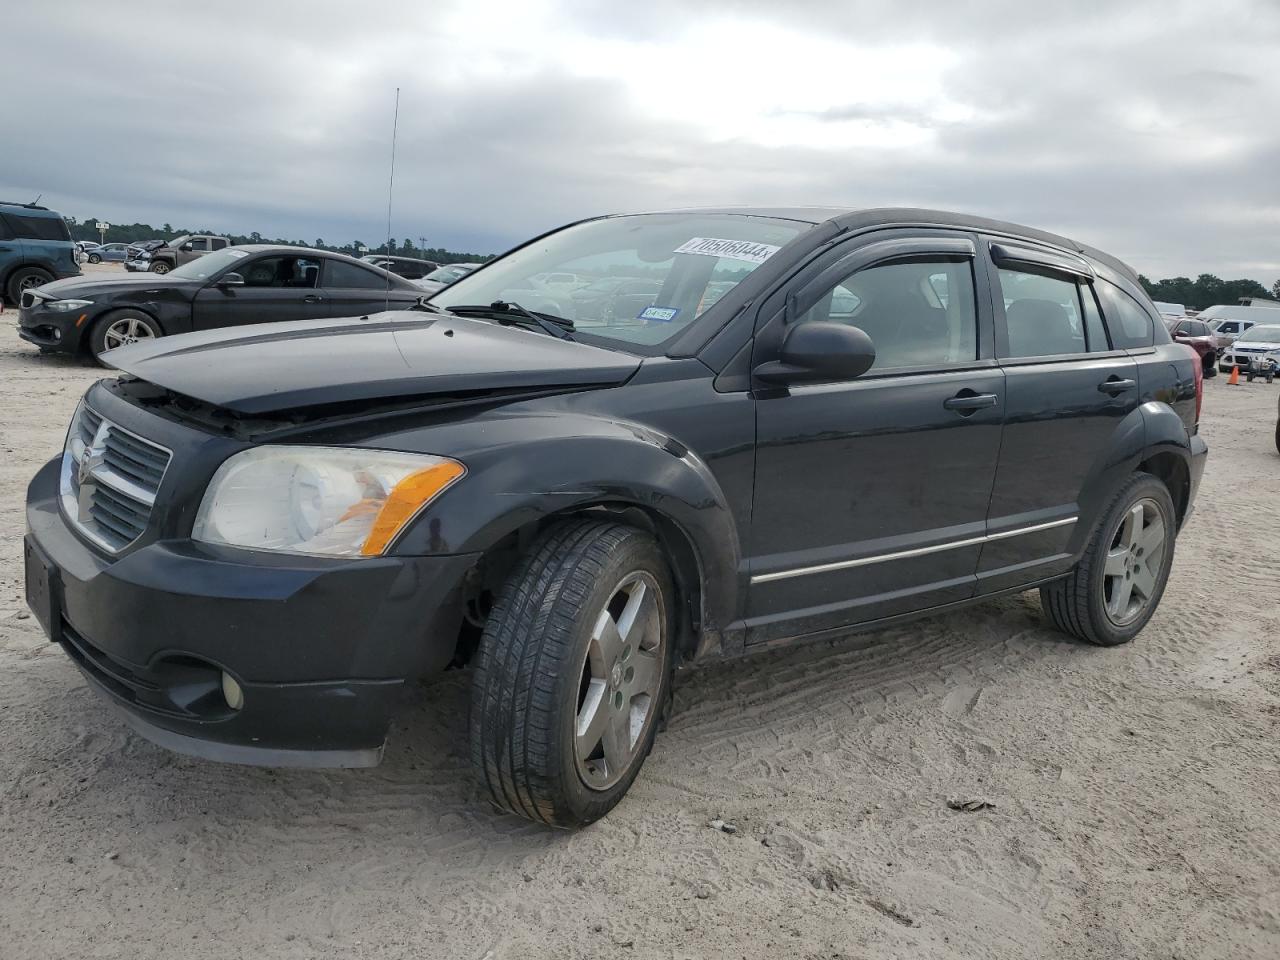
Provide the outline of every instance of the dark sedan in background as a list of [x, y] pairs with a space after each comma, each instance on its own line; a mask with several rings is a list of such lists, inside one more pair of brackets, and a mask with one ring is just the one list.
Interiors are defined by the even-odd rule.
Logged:
[[245, 245], [211, 253], [175, 269], [162, 277], [149, 274], [118, 276], [92, 275], [57, 281], [23, 292], [19, 313], [19, 336], [44, 350], [89, 353], [96, 358], [113, 347], [165, 335], [253, 323], [355, 316], [385, 309], [404, 309], [425, 296], [422, 290], [406, 279], [346, 256], [306, 248], [278, 245]]

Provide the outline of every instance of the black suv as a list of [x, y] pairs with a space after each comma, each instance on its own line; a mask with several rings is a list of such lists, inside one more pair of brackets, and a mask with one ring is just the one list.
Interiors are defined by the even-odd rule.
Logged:
[[17, 305], [24, 292], [57, 279], [78, 276], [80, 272], [76, 255], [76, 248], [66, 223], [61, 215], [41, 205], [0, 202], [0, 296]]
[[[662, 719], [675, 666], [942, 612], [1004, 593], [1039, 588], [1047, 616], [1059, 629], [1102, 646], [1130, 641], [1155, 612], [1203, 469], [1206, 447], [1197, 433], [1201, 365], [1185, 346], [1173, 344], [1131, 269], [1111, 257], [1064, 238], [995, 221], [923, 210], [768, 209], [666, 213], [592, 219], [546, 235], [486, 265], [406, 313], [190, 334], [123, 347], [107, 358], [127, 375], [92, 386], [73, 418], [63, 455], [40, 470], [28, 489], [27, 599], [44, 627], [139, 732], [166, 747], [212, 759], [273, 765], [360, 766], [378, 761], [397, 698], [408, 680], [456, 665], [472, 668], [471, 753], [477, 773], [498, 806], [551, 825], [581, 825], [606, 813], [634, 781]], [[553, 272], [652, 283], [651, 301], [622, 312], [592, 300], [559, 299], [571, 317], [548, 310], [529, 278]]]

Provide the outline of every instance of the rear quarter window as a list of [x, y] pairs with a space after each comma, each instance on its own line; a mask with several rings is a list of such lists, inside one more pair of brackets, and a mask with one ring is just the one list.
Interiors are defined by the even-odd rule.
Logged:
[[[1104, 281], [1097, 285], [1102, 296], [1106, 325], [1113, 345], [1117, 348], [1136, 348], [1152, 346], [1154, 342], [1154, 321], [1150, 314], [1131, 296], [1111, 283]], [[1161, 340], [1169, 340], [1167, 333]]]

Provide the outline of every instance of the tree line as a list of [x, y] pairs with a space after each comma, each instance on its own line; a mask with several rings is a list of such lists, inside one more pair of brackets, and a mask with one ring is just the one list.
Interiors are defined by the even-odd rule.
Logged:
[[1270, 291], [1261, 283], [1249, 279], [1224, 280], [1207, 273], [1198, 276], [1194, 281], [1186, 277], [1168, 278], [1153, 282], [1141, 274], [1138, 279], [1152, 300], [1182, 304], [1189, 309], [1202, 310], [1210, 306], [1222, 304], [1236, 304], [1241, 297], [1262, 297], [1280, 299], [1280, 279], [1275, 282]]
[[[415, 245], [411, 237], [398, 242], [394, 237], [377, 246], [369, 246], [359, 240], [353, 240], [343, 245], [328, 244], [321, 237], [312, 242], [295, 239], [268, 238], [255, 231], [247, 235], [226, 234], [216, 230], [175, 228], [168, 222], [159, 227], [142, 223], [122, 224], [112, 223], [106, 234], [106, 242], [135, 243], [148, 240], [171, 240], [187, 234], [204, 234], [228, 237], [232, 244], [276, 244], [309, 247], [359, 257], [368, 253], [379, 253], [428, 260], [443, 264], [466, 262], [481, 262], [491, 259], [494, 255], [451, 251], [444, 248]], [[73, 239], [99, 242], [101, 238], [96, 217], [81, 221], [68, 217], [66, 221]]]

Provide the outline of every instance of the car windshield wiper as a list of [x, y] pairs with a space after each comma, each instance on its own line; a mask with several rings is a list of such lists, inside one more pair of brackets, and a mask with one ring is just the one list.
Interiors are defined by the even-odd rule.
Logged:
[[444, 309], [432, 303], [428, 302], [428, 298], [424, 295], [419, 297], [416, 302], [407, 308], [410, 310], [422, 310], [427, 312], [440, 313], [444, 313], [449, 312]]
[[474, 314], [493, 318], [502, 324], [521, 325], [526, 326], [535, 325], [549, 334], [565, 340], [572, 340], [571, 332], [576, 329], [573, 321], [553, 314], [531, 311], [515, 302], [498, 300], [488, 305], [458, 305], [447, 308], [450, 312], [461, 315]]

